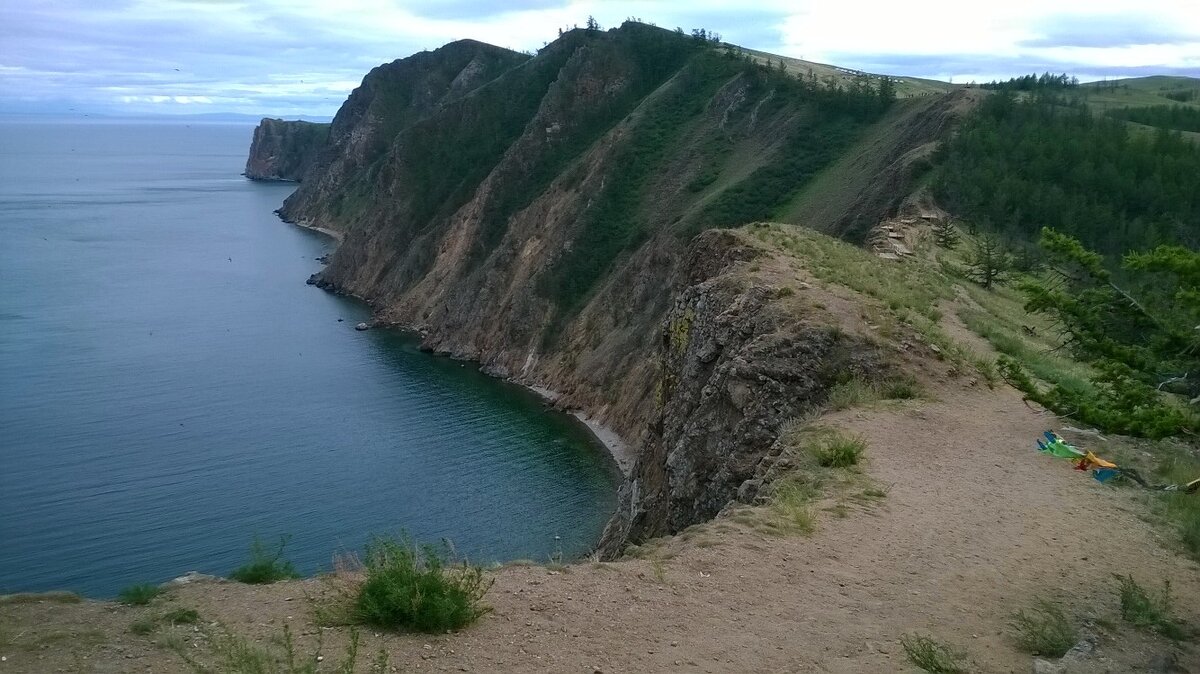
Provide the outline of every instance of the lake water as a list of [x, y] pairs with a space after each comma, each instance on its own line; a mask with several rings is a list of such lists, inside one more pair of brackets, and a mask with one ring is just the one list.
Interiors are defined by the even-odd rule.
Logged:
[[451, 540], [459, 552], [478, 562], [584, 554], [594, 543], [615, 503], [616, 468], [576, 420], [548, 412], [531, 393], [478, 373], [474, 366], [418, 352], [412, 338], [393, 331], [352, 329], [369, 315], [364, 305], [304, 285], [332, 244], [325, 236], [280, 222], [273, 213], [294, 186], [251, 182], [240, 176], [253, 129], [243, 125], [3, 124], [0, 131], [0, 593], [66, 589], [104, 598], [133, 583], [164, 581], [190, 570], [223, 575], [245, 560], [251, 539], [290, 536], [286, 554], [304, 574], [330, 568], [334, 552], [359, 549], [371, 535], [407, 531], [422, 541]]

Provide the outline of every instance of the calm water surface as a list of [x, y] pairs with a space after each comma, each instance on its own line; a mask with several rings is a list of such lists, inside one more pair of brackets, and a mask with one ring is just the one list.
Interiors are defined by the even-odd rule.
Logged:
[[580, 554], [594, 543], [615, 501], [615, 468], [574, 420], [546, 413], [534, 396], [453, 361], [419, 353], [410, 337], [388, 331], [354, 332], [353, 325], [369, 316], [364, 306], [303, 284], [331, 243], [321, 235], [284, 224], [272, 214], [293, 186], [250, 182], [239, 176], [253, 129], [236, 125], [6, 124], [0, 124], [0, 505], [0, 593], [64, 588], [105, 597], [132, 583], [164, 581], [192, 569], [223, 575], [244, 560], [251, 538], [291, 535], [287, 555], [307, 574], [329, 566], [334, 551], [356, 549], [373, 533], [408, 531], [424, 541], [446, 537], [476, 562]]

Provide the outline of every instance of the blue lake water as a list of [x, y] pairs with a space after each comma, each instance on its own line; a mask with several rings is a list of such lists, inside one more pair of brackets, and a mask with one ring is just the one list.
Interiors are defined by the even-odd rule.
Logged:
[[365, 306], [304, 284], [332, 243], [324, 236], [280, 222], [273, 213], [293, 186], [250, 182], [240, 176], [253, 129], [243, 125], [0, 124], [0, 593], [66, 589], [106, 598], [128, 584], [164, 581], [190, 570], [224, 575], [245, 559], [252, 538], [290, 536], [286, 555], [306, 574], [329, 568], [334, 552], [358, 549], [372, 535], [407, 531], [420, 540], [450, 539], [461, 553], [478, 562], [579, 555], [591, 548], [615, 504], [616, 468], [577, 421], [549, 412], [531, 393], [478, 373], [475, 367], [418, 352], [413, 338], [390, 330], [355, 331], [352, 326], [369, 316]]

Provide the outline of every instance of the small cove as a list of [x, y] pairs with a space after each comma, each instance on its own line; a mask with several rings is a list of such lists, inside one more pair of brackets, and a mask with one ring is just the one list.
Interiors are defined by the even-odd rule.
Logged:
[[354, 324], [369, 317], [365, 305], [303, 284], [335, 243], [321, 234], [281, 223], [272, 212], [294, 186], [246, 181], [240, 174], [252, 128], [235, 125], [30, 124], [0, 123], [0, 224], [6, 245], [0, 255], [0, 271], [8, 289], [0, 304], [0, 593], [64, 588], [103, 598], [134, 582], [161, 582], [190, 570], [223, 575], [243, 560], [252, 537], [290, 536], [287, 554], [305, 574], [329, 568], [334, 552], [359, 549], [371, 534], [409, 532], [422, 541], [451, 540], [459, 553], [479, 562], [578, 556], [593, 545], [615, 503], [616, 468], [584, 427], [566, 414], [550, 413], [535, 394], [478, 372], [476, 366], [420, 353], [413, 337], [390, 330], [353, 331]]

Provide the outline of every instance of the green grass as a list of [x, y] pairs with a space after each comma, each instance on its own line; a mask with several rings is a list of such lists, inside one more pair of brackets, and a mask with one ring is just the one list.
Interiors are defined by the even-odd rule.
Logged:
[[[1180, 542], [1186, 552], [1194, 559], [1200, 560], [1200, 494], [1188, 494], [1180, 492], [1156, 492], [1161, 512], [1176, 531]], [[1160, 447], [1161, 455], [1155, 473], [1166, 482], [1174, 484], [1183, 484], [1200, 477], [1200, 461], [1186, 451]]]
[[866, 405], [879, 399], [879, 392], [873, 384], [856, 377], [834, 385], [829, 391], [827, 405], [832, 410], [842, 410]]
[[774, 517], [766, 523], [767, 527], [780, 533], [793, 532], [808, 536], [816, 530], [816, 518], [812, 503], [817, 493], [812, 483], [801, 479], [784, 478], [771, 486], [770, 509]]
[[359, 588], [354, 598], [351, 616], [355, 622], [387, 629], [407, 629], [422, 632], [437, 633], [464, 628], [491, 610], [480, 602], [492, 584], [484, 578], [482, 568], [465, 563], [451, 564], [432, 546], [419, 547], [408, 540], [377, 538], [367, 546], [365, 563], [366, 579]]
[[256, 535], [250, 547], [250, 561], [231, 572], [229, 578], [238, 582], [250, 584], [267, 584], [300, 577], [291, 562], [283, 558], [283, 553], [288, 537], [281, 537], [277, 548], [269, 550]]
[[[969, 296], [980, 308], [963, 308], [958, 314], [968, 328], [985, 339], [999, 352], [1014, 358], [1038, 379], [1050, 384], [1059, 384], [1073, 391], [1090, 392], [1095, 388], [1090, 379], [1096, 374], [1090, 367], [1071, 358], [1059, 348], [1059, 338], [1053, 327], [1044, 317], [1031, 315], [1024, 310], [1024, 298], [1015, 288], [999, 287], [990, 292], [971, 284], [962, 284]], [[1026, 326], [1033, 330], [1032, 336], [1025, 330]]]
[[809, 448], [819, 466], [827, 468], [847, 468], [857, 465], [866, 449], [866, 440], [861, 436], [851, 436], [838, 431], [832, 431], [822, 434], [812, 442]]
[[45, 602], [74, 604], [82, 602], [82, 597], [72, 592], [60, 591], [53, 591], [41, 593], [20, 593], [0, 595], [0, 605], [7, 605]]
[[1164, 581], [1161, 591], [1154, 593], [1149, 592], [1135, 581], [1132, 576], [1113, 575], [1117, 579], [1121, 618], [1138, 628], [1153, 631], [1174, 640], [1181, 640], [1189, 638], [1189, 634], [1182, 623], [1172, 616], [1172, 601], [1169, 581]]
[[172, 625], [183, 624], [194, 624], [198, 622], [200, 617], [196, 610], [187, 608], [176, 608], [166, 613], [162, 616], [162, 620]]
[[884, 264], [874, 253], [803, 227], [756, 222], [745, 229], [750, 235], [794, 257], [797, 263], [820, 280], [846, 287], [877, 301], [879, 310], [868, 309], [868, 322], [873, 323], [881, 336], [899, 341], [913, 333], [957, 367], [981, 369], [981, 375], [988, 376], [981, 368], [986, 367], [978, 356], [948, 336], [941, 326], [942, 313], [938, 306], [940, 302], [954, 300], [952, 279], [942, 270], [919, 259], [911, 259], [899, 264]]
[[966, 655], [927, 636], [915, 635], [903, 635], [900, 641], [909, 662], [923, 671], [933, 674], [964, 674], [968, 671], [966, 664]]
[[137, 584], [125, 588], [118, 594], [118, 599], [121, 603], [129, 605], [148, 605], [153, 599], [161, 594], [163, 590], [157, 586], [150, 584]]
[[1058, 606], [1046, 600], [1039, 600], [1031, 609], [1019, 611], [1012, 616], [1009, 625], [1018, 644], [1025, 650], [1031, 654], [1057, 658], [1062, 656], [1078, 642], [1078, 631]]
[[[170, 635], [160, 643], [176, 653], [192, 670], [201, 674], [316, 674], [323, 672], [350, 674], [360, 671], [358, 664], [361, 636], [357, 629], [351, 628], [344, 655], [336, 659], [324, 656], [323, 631], [317, 630], [316, 643], [311, 652], [302, 651], [296, 643], [290, 628], [285, 624], [281, 635], [273, 637], [265, 643], [258, 643], [228, 632], [214, 633], [206, 629], [200, 630], [210, 648], [203, 659], [190, 642], [177, 635]], [[388, 664], [389, 654], [382, 647], [365, 671], [378, 674], [390, 671]]]
[[827, 407], [835, 411], [866, 406], [881, 400], [908, 400], [920, 397], [921, 391], [915, 380], [910, 377], [899, 377], [885, 380], [881, 382], [871, 382], [859, 377], [853, 377], [831, 387], [827, 399]]

